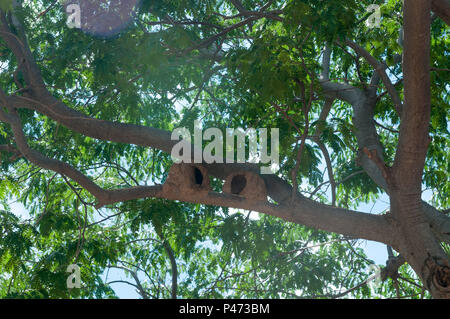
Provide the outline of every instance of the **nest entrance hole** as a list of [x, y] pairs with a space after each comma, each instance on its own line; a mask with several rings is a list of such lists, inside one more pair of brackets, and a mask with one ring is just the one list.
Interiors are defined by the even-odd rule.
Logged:
[[243, 191], [247, 184], [247, 181], [245, 176], [243, 175], [237, 175], [233, 177], [231, 181], [231, 193], [237, 195], [238, 195]]
[[194, 174], [195, 184], [198, 185], [202, 185], [203, 183], [204, 176], [203, 175], [201, 171], [196, 167], [194, 167]]

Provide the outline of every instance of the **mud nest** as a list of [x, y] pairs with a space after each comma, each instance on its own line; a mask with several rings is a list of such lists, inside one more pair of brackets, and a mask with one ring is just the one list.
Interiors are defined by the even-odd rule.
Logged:
[[173, 164], [170, 169], [169, 174], [166, 181], [163, 186], [163, 191], [167, 193], [179, 194], [180, 192], [184, 194], [191, 194], [199, 192], [206, 192], [210, 191], [210, 185], [209, 176], [206, 169], [201, 166], [190, 164], [185, 164]]
[[244, 197], [248, 199], [266, 201], [267, 199], [267, 192], [264, 180], [258, 175], [254, 173], [250, 172], [237, 172], [229, 175], [226, 179], [223, 189], [224, 193], [236, 195]]

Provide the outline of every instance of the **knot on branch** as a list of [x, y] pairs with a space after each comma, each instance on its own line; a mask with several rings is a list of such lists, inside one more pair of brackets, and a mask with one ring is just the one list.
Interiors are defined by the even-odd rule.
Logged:
[[244, 197], [251, 200], [256, 200], [267, 201], [267, 191], [265, 183], [263, 179], [257, 174], [246, 171], [242, 172], [236, 172], [228, 175], [225, 181], [223, 188], [224, 193], [236, 195]]
[[203, 167], [199, 165], [189, 164], [183, 164], [173, 164], [170, 169], [169, 174], [166, 181], [163, 186], [163, 192], [167, 194], [195, 194], [199, 192], [210, 192], [210, 181], [209, 176], [207, 170]]
[[450, 268], [445, 266], [438, 266], [436, 270], [434, 278], [435, 282], [435, 286], [439, 288], [441, 291], [445, 291], [446, 293], [450, 293]]
[[438, 260], [443, 260], [440, 258], [434, 258], [429, 256], [425, 264], [429, 271], [429, 275], [427, 278], [427, 283], [428, 287], [437, 289], [439, 292], [448, 298], [450, 295], [450, 268], [446, 262], [442, 263]]

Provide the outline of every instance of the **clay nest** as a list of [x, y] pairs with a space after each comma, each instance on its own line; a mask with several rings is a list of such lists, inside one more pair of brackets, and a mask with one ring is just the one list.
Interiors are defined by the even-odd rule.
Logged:
[[446, 266], [436, 266], [433, 278], [433, 283], [441, 292], [445, 292], [446, 294], [450, 294], [450, 268]]
[[181, 192], [185, 194], [188, 194], [200, 192], [206, 192], [210, 191], [210, 185], [209, 176], [206, 169], [202, 166], [191, 164], [173, 164], [170, 169], [169, 174], [166, 181], [163, 186], [163, 191], [167, 193], [175, 193], [179, 194]]
[[250, 172], [237, 172], [229, 175], [226, 179], [223, 189], [224, 193], [236, 195], [244, 197], [248, 199], [266, 201], [267, 199], [267, 192], [264, 180], [258, 175], [254, 173]]

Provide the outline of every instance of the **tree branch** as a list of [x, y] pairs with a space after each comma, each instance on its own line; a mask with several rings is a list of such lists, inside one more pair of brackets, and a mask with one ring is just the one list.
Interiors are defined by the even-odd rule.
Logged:
[[366, 60], [374, 69], [379, 75], [389, 94], [394, 104], [397, 113], [401, 116], [402, 112], [402, 108], [403, 108], [399, 93], [396, 90], [394, 86], [385, 71], [386, 67], [385, 63], [381, 63], [374, 58], [371, 54], [362, 47], [352, 41], [348, 40], [344, 43], [352, 48], [359, 55], [365, 58]]
[[447, 25], [450, 25], [450, 0], [432, 0], [431, 5], [431, 7], [432, 11], [436, 13]]

